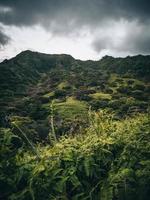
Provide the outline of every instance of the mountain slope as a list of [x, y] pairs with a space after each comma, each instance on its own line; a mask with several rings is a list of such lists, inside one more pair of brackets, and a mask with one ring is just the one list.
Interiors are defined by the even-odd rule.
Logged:
[[[117, 118], [121, 118], [139, 112], [147, 112], [148, 107], [150, 87], [149, 83], [150, 67], [150, 56], [138, 56], [122, 58], [115, 58], [107, 56], [98, 61], [84, 61], [76, 60], [68, 55], [51, 55], [28, 51], [24, 51], [16, 56], [16, 57], [9, 60], [6, 60], [0, 64], [0, 92], [1, 96], [0, 100], [1, 120], [1, 126], [9, 126], [9, 119], [22, 120], [19, 122], [24, 124], [25, 118], [28, 118], [25, 128], [31, 124], [35, 133], [42, 128], [44, 137], [48, 134], [49, 127], [48, 122], [51, 103], [54, 102], [55, 117], [55, 125], [59, 136], [65, 132], [75, 132], [82, 124], [83, 128], [87, 121], [86, 115], [90, 106], [92, 110], [105, 109], [115, 112]], [[13, 116], [17, 116], [17, 118], [13, 118]], [[38, 131], [40, 135], [42, 131]]]
[[14, 95], [15, 94], [19, 93], [19, 94], [27, 88], [27, 86], [33, 83], [36, 83], [39, 78], [40, 78], [42, 73], [47, 72], [51, 68], [61, 64], [61, 65], [65, 66], [69, 64], [74, 60], [71, 56], [65, 55], [48, 55], [35, 52], [28, 51], [24, 51], [12, 59], [3, 61], [0, 65], [0, 76], [1, 82], [0, 87], [1, 95], [5, 94], [7, 89], [8, 90], [12, 91]]
[[115, 72], [120, 74], [124, 74], [128, 73], [128, 75], [134, 76], [141, 79], [150, 80], [150, 56], [136, 55], [138, 56], [129, 56], [125, 58], [115, 58], [108, 56], [103, 57], [102, 60], [99, 61], [101, 66], [104, 66], [102, 67], [111, 71], [109, 72]]

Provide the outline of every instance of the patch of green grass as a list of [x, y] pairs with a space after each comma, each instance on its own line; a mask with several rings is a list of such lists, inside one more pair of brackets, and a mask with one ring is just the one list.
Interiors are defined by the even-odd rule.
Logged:
[[109, 99], [110, 100], [111, 99], [111, 95], [106, 93], [98, 92], [97, 93], [91, 94], [88, 96], [95, 98], [93, 99], [98, 99], [96, 100], [101, 99]]
[[86, 103], [81, 101], [75, 100], [74, 98], [70, 97], [64, 102], [60, 102], [59, 104], [59, 102], [54, 104], [56, 110], [61, 116], [62, 117], [66, 119], [72, 119], [76, 117], [77, 116], [82, 116], [84, 117], [87, 112], [87, 108], [88, 108]]
[[50, 97], [54, 96], [54, 92], [51, 92], [47, 93], [44, 95], [42, 96], [45, 97]]
[[57, 88], [61, 90], [62, 89], [63, 89], [68, 86], [68, 85], [67, 81], [63, 81], [65, 82], [61, 82], [57, 87], [59, 87]]
[[117, 74], [113, 73], [110, 74], [109, 82], [113, 82], [117, 79], [115, 78], [118, 78]]

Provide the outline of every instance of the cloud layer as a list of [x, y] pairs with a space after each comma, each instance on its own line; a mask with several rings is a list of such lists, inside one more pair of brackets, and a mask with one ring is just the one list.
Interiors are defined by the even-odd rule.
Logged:
[[4, 45], [8, 44], [8, 43], [10, 40], [10, 38], [0, 30], [0, 47], [1, 49], [3, 45], [4, 47]]
[[126, 52], [134, 54], [142, 53], [140, 54], [146, 54], [150, 53], [150, 27], [146, 24], [139, 23], [138, 21], [131, 21], [121, 20], [116, 22], [112, 22], [109, 26], [105, 26], [97, 32], [92, 43], [92, 45], [95, 50], [95, 51], [99, 52], [105, 49], [112, 49], [117, 52]]
[[[0, 23], [4, 25], [22, 27], [31, 27], [35, 25], [40, 25], [46, 30], [54, 34], [54, 35], [76, 37], [73, 35], [80, 35], [83, 30], [91, 33], [93, 36], [91, 43], [92, 47], [95, 51], [100, 52], [106, 49], [109, 50], [113, 49], [117, 52], [118, 51], [122, 51], [132, 53], [150, 53], [150, 27], [149, 29], [150, 21], [150, 0], [91, 0], [30, 0], [0, 0]], [[9, 41], [7, 36], [1, 31], [0, 34], [0, 44], [5, 45]]]

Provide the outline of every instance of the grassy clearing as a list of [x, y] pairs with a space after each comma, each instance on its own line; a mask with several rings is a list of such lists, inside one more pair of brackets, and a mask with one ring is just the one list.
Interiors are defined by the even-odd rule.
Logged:
[[96, 93], [88, 95], [92, 97], [95, 99], [99, 100], [103, 99], [107, 99], [110, 100], [111, 99], [111, 95], [106, 93], [98, 92]]
[[76, 117], [77, 116], [82, 116], [84, 117], [87, 113], [87, 108], [88, 108], [86, 103], [81, 101], [75, 100], [74, 98], [70, 97], [64, 102], [59, 102], [61, 103], [57, 102], [55, 104], [55, 108], [57, 112], [61, 115], [61, 117], [68, 119], [71, 119]]

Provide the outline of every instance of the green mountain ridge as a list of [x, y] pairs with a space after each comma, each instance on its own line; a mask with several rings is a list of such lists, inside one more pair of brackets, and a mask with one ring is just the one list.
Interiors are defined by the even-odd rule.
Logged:
[[[7, 84], [5, 88], [10, 89], [10, 87], [14, 92], [17, 88], [11, 88], [11, 83], [14, 81], [14, 84], [22, 89], [24, 89], [23, 84], [26, 84], [35, 83], [33, 82], [40, 78], [41, 73], [47, 72], [51, 67], [55, 67], [57, 63], [61, 63], [62, 62], [63, 66], [67, 66], [65, 65], [70, 63], [69, 62], [74, 59], [70, 56], [66, 55], [51, 55], [33, 52], [32, 52], [28, 50], [23, 52], [22, 52], [16, 56], [16, 57], [9, 60], [6, 60], [1, 63], [0, 62], [1, 82], [1, 88], [2, 90], [2, 86], [5, 90], [3, 83], [4, 83], [8, 82], [8, 86]], [[10, 80], [10, 84], [9, 84], [8, 80], [9, 82]]]
[[96, 72], [101, 69], [105, 71], [107, 70], [111, 73], [116, 73], [120, 75], [125, 75], [126, 73], [130, 73], [130, 76], [137, 77], [140, 79], [147, 80], [150, 76], [150, 56], [144, 56], [140, 55], [131, 57], [121, 58], [114, 58], [110, 56], [104, 56], [101, 60], [97, 61], [84, 61], [76, 60], [72, 57], [64, 54], [60, 55], [55, 55], [44, 54], [27, 50], [27, 51], [22, 52], [12, 59], [3, 61], [0, 65], [0, 76], [1, 82], [0, 86], [1, 96], [5, 95], [5, 93], [12, 95], [25, 91], [28, 87], [28, 85], [31, 85], [39, 80], [43, 74], [48, 72], [53, 68], [58, 67], [67, 68], [68, 70], [72, 70], [72, 67], [79, 67], [89, 70], [87, 69], [93, 68]]

